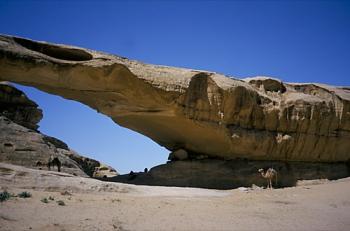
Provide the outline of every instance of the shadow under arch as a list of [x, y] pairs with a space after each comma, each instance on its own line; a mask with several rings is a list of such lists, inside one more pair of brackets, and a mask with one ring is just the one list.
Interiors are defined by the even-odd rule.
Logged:
[[294, 187], [301, 181], [308, 180], [314, 180], [323, 179], [334, 180], [350, 176], [350, 168], [349, 164], [343, 162], [335, 163], [286, 162], [278, 161], [255, 161], [242, 159], [230, 160], [208, 159], [206, 160], [200, 160], [172, 161], [162, 165], [157, 166], [151, 169], [147, 173], [143, 172], [121, 175], [107, 179], [105, 181], [119, 182], [140, 185], [169, 186], [192, 187], [215, 189], [232, 189], [240, 187], [252, 187], [252, 185], [256, 185], [260, 187], [267, 187], [267, 181], [262, 177], [258, 171], [259, 168], [267, 169], [271, 167], [277, 170], [277, 186], [274, 178], [273, 181], [273, 188]]

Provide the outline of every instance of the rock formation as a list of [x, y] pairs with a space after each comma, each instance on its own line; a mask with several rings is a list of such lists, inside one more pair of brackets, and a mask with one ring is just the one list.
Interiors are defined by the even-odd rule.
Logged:
[[175, 151], [170, 153], [168, 157], [168, 160], [184, 160], [189, 159], [189, 157], [187, 151], [183, 149], [179, 149]]
[[232, 78], [213, 72], [152, 65], [94, 51], [70, 46], [53, 44], [4, 35], [0, 37], [0, 79], [32, 86], [44, 91], [81, 102], [112, 118], [118, 124], [148, 136], [156, 142], [172, 151], [184, 148], [190, 156], [203, 155], [213, 158], [232, 160], [238, 158], [246, 158], [252, 160], [264, 160], [326, 162], [349, 161], [350, 154], [350, 89], [346, 87], [337, 87], [320, 84], [307, 84], [285, 83], [271, 78], [259, 77], [242, 80]]
[[[4, 162], [34, 168], [47, 169], [47, 164], [50, 156], [58, 157], [62, 164], [62, 171], [76, 175], [83, 176], [91, 176], [100, 174], [99, 169], [101, 163], [97, 161], [80, 155], [71, 149], [63, 142], [56, 138], [44, 135], [36, 130], [38, 127], [37, 123], [42, 119], [42, 111], [38, 107], [36, 103], [27, 98], [25, 94], [21, 91], [12, 86], [5, 83], [0, 83], [0, 162]], [[113, 168], [106, 166], [107, 170], [113, 170], [114, 176], [118, 175]]]
[[43, 116], [41, 109], [39, 109], [37, 104], [31, 100], [26, 97], [22, 92], [15, 88], [6, 84], [0, 82], [0, 112], [5, 116], [14, 122], [28, 128], [36, 130], [38, 127], [37, 123], [41, 120]]
[[253, 184], [261, 187], [266, 187], [266, 179], [263, 179], [258, 171], [259, 167], [265, 169], [272, 167], [278, 171], [278, 181], [277, 186], [274, 181], [274, 188], [296, 186], [299, 180], [326, 179], [331, 180], [348, 177], [349, 175], [349, 166], [344, 163], [320, 163], [298, 162], [264, 161], [257, 161], [237, 159], [233, 160], [205, 159], [203, 160], [172, 161], [165, 164], [159, 165], [151, 169], [146, 173], [143, 172], [135, 173], [131, 179], [129, 174], [121, 175], [106, 179], [107, 181], [119, 182], [140, 185], [173, 186], [206, 188], [217, 189], [230, 189], [240, 187], [251, 187]]
[[114, 169], [107, 165], [103, 164], [100, 163], [99, 166], [94, 169], [92, 177], [97, 178], [102, 178], [104, 179], [117, 176], [119, 174]]

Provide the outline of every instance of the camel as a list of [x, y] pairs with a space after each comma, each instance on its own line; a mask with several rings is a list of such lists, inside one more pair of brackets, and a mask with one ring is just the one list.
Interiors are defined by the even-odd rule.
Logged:
[[259, 169], [258, 172], [261, 173], [262, 177], [266, 179], [268, 183], [267, 188], [273, 189], [272, 184], [272, 180], [275, 176], [276, 180], [276, 186], [277, 184], [277, 171], [275, 169], [271, 168], [269, 168], [265, 173], [263, 169]]
[[55, 167], [54, 166], [56, 165], [58, 169], [58, 172], [62, 171], [61, 170], [61, 163], [59, 159], [57, 158], [59, 157], [55, 157], [51, 156], [50, 157], [47, 164], [49, 172], [51, 170], [51, 166]]

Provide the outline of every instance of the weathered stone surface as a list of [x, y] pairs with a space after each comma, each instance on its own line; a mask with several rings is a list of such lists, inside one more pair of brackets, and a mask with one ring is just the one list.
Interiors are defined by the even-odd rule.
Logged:
[[0, 85], [0, 162], [4, 162], [34, 168], [47, 169], [47, 163], [50, 156], [58, 157], [62, 164], [61, 171], [81, 176], [92, 176], [100, 173], [99, 167], [103, 166], [111, 172], [108, 177], [117, 175], [116, 170], [97, 161], [80, 155], [74, 151], [69, 149], [68, 145], [56, 138], [45, 135], [33, 129], [38, 128], [38, 123], [42, 117], [42, 111], [38, 107], [36, 103], [27, 98], [25, 94], [21, 91], [12, 86], [2, 82]]
[[28, 128], [36, 130], [38, 127], [37, 123], [42, 119], [42, 113], [41, 109], [39, 109], [37, 104], [31, 100], [26, 97], [22, 92], [15, 88], [5, 83], [0, 82], [0, 113], [18, 124], [20, 124]]
[[258, 171], [259, 168], [267, 169], [271, 167], [278, 171], [277, 178], [277, 185], [274, 178], [273, 186], [274, 188], [295, 186], [299, 180], [326, 179], [333, 180], [349, 176], [349, 166], [344, 163], [321, 163], [299, 162], [266, 161], [232, 160], [205, 159], [207, 160], [197, 160], [175, 161], [169, 162], [165, 164], [154, 167], [147, 173], [134, 173], [133, 178], [128, 174], [114, 177], [106, 179], [109, 181], [133, 184], [144, 185], [175, 186], [186, 187], [196, 187], [216, 189], [231, 189], [239, 187], [250, 187], [254, 185], [266, 188], [267, 182]]
[[168, 160], [185, 160], [189, 158], [189, 156], [186, 150], [182, 149], [179, 149], [175, 151], [170, 153], [168, 157]]
[[[66, 154], [71, 151], [57, 148], [52, 144], [45, 141], [43, 135], [35, 131], [22, 126], [13, 122], [4, 116], [0, 116], [0, 162], [9, 163], [34, 168], [39, 168], [47, 170], [47, 164], [50, 156], [52, 155], [59, 158], [62, 164], [61, 171], [80, 176], [87, 176], [77, 163], [71, 159]], [[54, 171], [58, 171], [56, 167]]]
[[253, 160], [309, 161], [329, 162], [346, 161], [350, 159], [350, 90], [346, 87], [336, 87], [319, 84], [301, 84], [283, 83], [278, 80], [264, 77], [252, 78], [245, 81], [227, 77], [218, 73], [146, 64], [120, 57], [80, 48], [62, 45], [57, 45], [8, 36], [0, 36], [0, 79], [33, 86], [44, 91], [81, 102], [112, 118], [118, 124], [148, 136], [156, 142], [172, 151], [182, 148], [192, 155], [204, 155], [211, 157], [224, 159], [247, 158]]
[[275, 92], [284, 93], [286, 90], [286, 88], [283, 83], [279, 80], [274, 78], [266, 77], [256, 77], [252, 78], [247, 78], [243, 80], [258, 88], [260, 88], [260, 90], [265, 91]]
[[103, 164], [100, 164], [99, 166], [95, 168], [92, 176], [95, 178], [102, 178], [104, 179], [117, 176], [119, 175], [117, 171], [111, 167], [107, 165]]
[[[109, 174], [103, 174], [109, 177], [116, 176], [118, 173], [112, 168], [96, 160], [82, 156], [73, 150], [69, 149], [67, 145], [61, 141], [67, 148], [63, 148], [49, 141], [46, 136], [40, 133], [22, 126], [13, 122], [4, 116], [0, 116], [0, 162], [9, 163], [34, 168], [39, 168], [47, 170], [47, 163], [51, 155], [59, 158], [62, 164], [61, 171], [80, 176], [97, 176], [101, 175], [99, 168], [103, 166], [108, 169]], [[57, 171], [57, 169], [55, 168], [51, 170]], [[59, 140], [55, 138], [56, 141]]]

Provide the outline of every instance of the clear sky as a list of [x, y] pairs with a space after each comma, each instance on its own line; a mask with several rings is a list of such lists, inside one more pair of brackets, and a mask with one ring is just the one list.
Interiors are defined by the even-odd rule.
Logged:
[[[291, 82], [320, 82], [335, 85], [350, 85], [350, 1], [168, 1], [30, 1], [0, 0], [0, 33], [27, 37], [33, 39], [74, 45], [119, 55], [149, 63], [215, 71], [239, 78], [260, 75], [270, 76]], [[34, 99], [44, 111], [44, 118], [40, 124], [40, 130], [44, 133], [62, 139], [73, 149], [85, 155], [108, 163], [123, 173], [140, 170], [165, 162], [169, 152], [146, 137], [116, 125], [107, 117], [83, 105], [41, 92], [31, 88], [19, 86], [30, 98]]]

